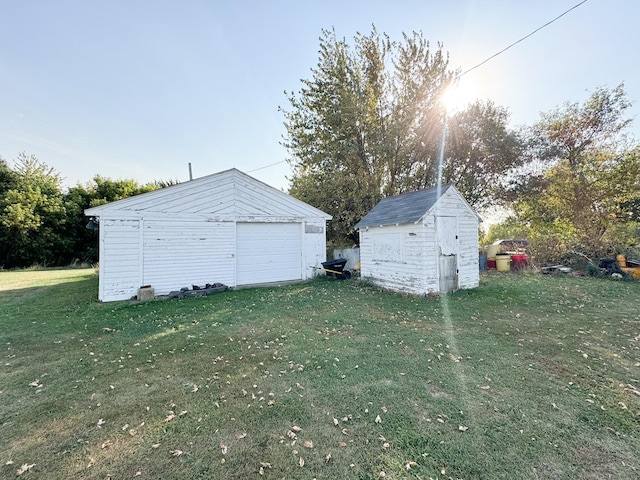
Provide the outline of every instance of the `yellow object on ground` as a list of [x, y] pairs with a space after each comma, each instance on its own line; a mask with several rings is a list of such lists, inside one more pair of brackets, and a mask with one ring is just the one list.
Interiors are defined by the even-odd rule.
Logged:
[[510, 267], [511, 259], [510, 255], [496, 255], [496, 267], [497, 271], [507, 272], [510, 271]]

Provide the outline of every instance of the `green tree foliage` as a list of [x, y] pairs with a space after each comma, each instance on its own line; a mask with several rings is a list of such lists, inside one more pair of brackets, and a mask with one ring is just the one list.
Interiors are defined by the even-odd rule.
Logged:
[[454, 113], [448, 120], [448, 129], [442, 175], [444, 183], [454, 183], [469, 203], [477, 209], [490, 207], [502, 193], [505, 175], [508, 171], [520, 166], [523, 160], [522, 153], [522, 141], [514, 131], [508, 129], [509, 114], [506, 108], [500, 107], [489, 101], [477, 101], [461, 111]]
[[5, 267], [22, 267], [37, 264], [49, 265], [58, 263], [62, 258], [71, 241], [64, 235], [66, 220], [66, 215], [61, 188], [61, 178], [55, 171], [32, 155], [21, 153], [16, 159], [11, 182], [12, 186], [5, 191], [0, 199], [0, 260]]
[[441, 171], [439, 166], [439, 153], [446, 117], [440, 98], [458, 74], [449, 68], [448, 56], [439, 43], [435, 49], [418, 33], [403, 36], [402, 42], [394, 42], [374, 29], [369, 35], [357, 34], [351, 47], [344, 39], [338, 39], [334, 31], [324, 31], [320, 40], [319, 63], [298, 93], [287, 93], [291, 109], [283, 111], [287, 132], [284, 143], [289, 152], [293, 175], [290, 181], [290, 193], [332, 215], [327, 237], [335, 242], [357, 239], [352, 227], [383, 197], [436, 185], [440, 171], [444, 182], [455, 182], [471, 203], [479, 206], [487, 202], [495, 176], [519, 158], [511, 151], [517, 139], [506, 130], [507, 112], [489, 103], [478, 103], [448, 120], [453, 145]]
[[177, 183], [173, 180], [158, 181], [143, 185], [131, 180], [113, 180], [97, 175], [90, 183], [69, 188], [67, 192], [63, 192], [61, 178], [55, 170], [31, 155], [20, 153], [11, 167], [5, 160], [0, 159], [0, 268], [26, 267], [35, 265], [54, 266], [67, 265], [74, 261], [93, 262], [97, 260], [97, 232], [85, 228], [88, 220], [84, 213], [86, 208], [125, 198]]
[[[554, 260], [573, 250], [580, 250], [596, 256], [610, 254], [623, 240], [617, 233], [630, 230], [622, 225], [638, 221], [640, 167], [638, 147], [629, 148], [624, 132], [630, 121], [624, 115], [630, 104], [621, 85], [611, 90], [599, 88], [582, 104], [569, 104], [544, 115], [531, 131], [531, 145], [535, 146], [536, 160], [542, 168], [538, 175], [529, 174], [521, 179], [514, 189], [515, 197], [514, 209], [518, 218], [530, 228], [530, 240], [534, 249], [539, 246], [538, 256]], [[626, 242], [633, 241], [627, 234]]]
[[0, 157], [0, 198], [2, 198], [7, 191], [13, 188], [17, 185], [17, 175], [10, 167], [6, 160], [5, 160]]

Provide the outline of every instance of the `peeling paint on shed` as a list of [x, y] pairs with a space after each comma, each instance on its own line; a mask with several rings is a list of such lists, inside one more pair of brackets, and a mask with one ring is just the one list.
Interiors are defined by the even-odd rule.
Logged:
[[452, 184], [404, 194], [383, 199], [356, 225], [360, 240], [361, 277], [387, 289], [412, 294], [446, 293], [458, 289], [473, 288], [479, 286], [478, 249], [478, 230], [480, 218], [456, 188]]
[[133, 298], [140, 286], [151, 285], [158, 296], [181, 288], [210, 283], [222, 283], [230, 287], [309, 279], [317, 272], [312, 267], [319, 267], [326, 258], [326, 223], [331, 216], [235, 169], [230, 170], [85, 210], [85, 214], [99, 221], [99, 299], [104, 302]]

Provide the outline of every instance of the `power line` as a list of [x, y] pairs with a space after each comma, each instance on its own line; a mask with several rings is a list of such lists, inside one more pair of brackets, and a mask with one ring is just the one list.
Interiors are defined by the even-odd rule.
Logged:
[[[456, 77], [455, 81], [459, 80], [463, 76], [488, 62], [511, 48], [521, 42], [530, 37], [539, 31], [548, 26], [578, 7], [585, 3], [588, 0], [583, 0], [567, 10], [543, 25], [534, 30], [525, 36], [514, 42], [505, 48], [494, 54], [478, 64], [468, 69]], [[249, 173], [268, 168], [286, 162], [286, 160], [284, 160], [247, 171], [244, 173]]]
[[477, 68], [483, 65], [489, 61], [503, 53], [524, 40], [530, 37], [542, 29], [550, 25], [562, 17], [586, 2], [588, 0], [583, 0], [572, 7], [548, 22], [536, 29], [532, 31], [532, 32], [516, 41], [500, 51], [489, 57], [480, 63], [472, 67], [460, 74], [457, 78], [458, 79]]
[[253, 172], [267, 168], [283, 163], [284, 163], [288, 160], [284, 160], [277, 162], [267, 165], [250, 170], [249, 170], [244, 173], [249, 173]]

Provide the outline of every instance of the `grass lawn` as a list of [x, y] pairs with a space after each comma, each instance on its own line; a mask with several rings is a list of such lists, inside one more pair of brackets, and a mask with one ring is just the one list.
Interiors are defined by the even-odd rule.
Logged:
[[0, 271], [0, 478], [82, 479], [245, 479], [250, 478], [295, 479], [633, 479], [640, 478], [640, 282], [519, 274], [489, 274], [483, 277], [480, 288], [439, 298], [417, 298], [392, 294], [358, 282], [321, 279], [297, 285], [224, 292], [207, 297], [144, 303], [97, 303], [98, 282], [93, 270]]

